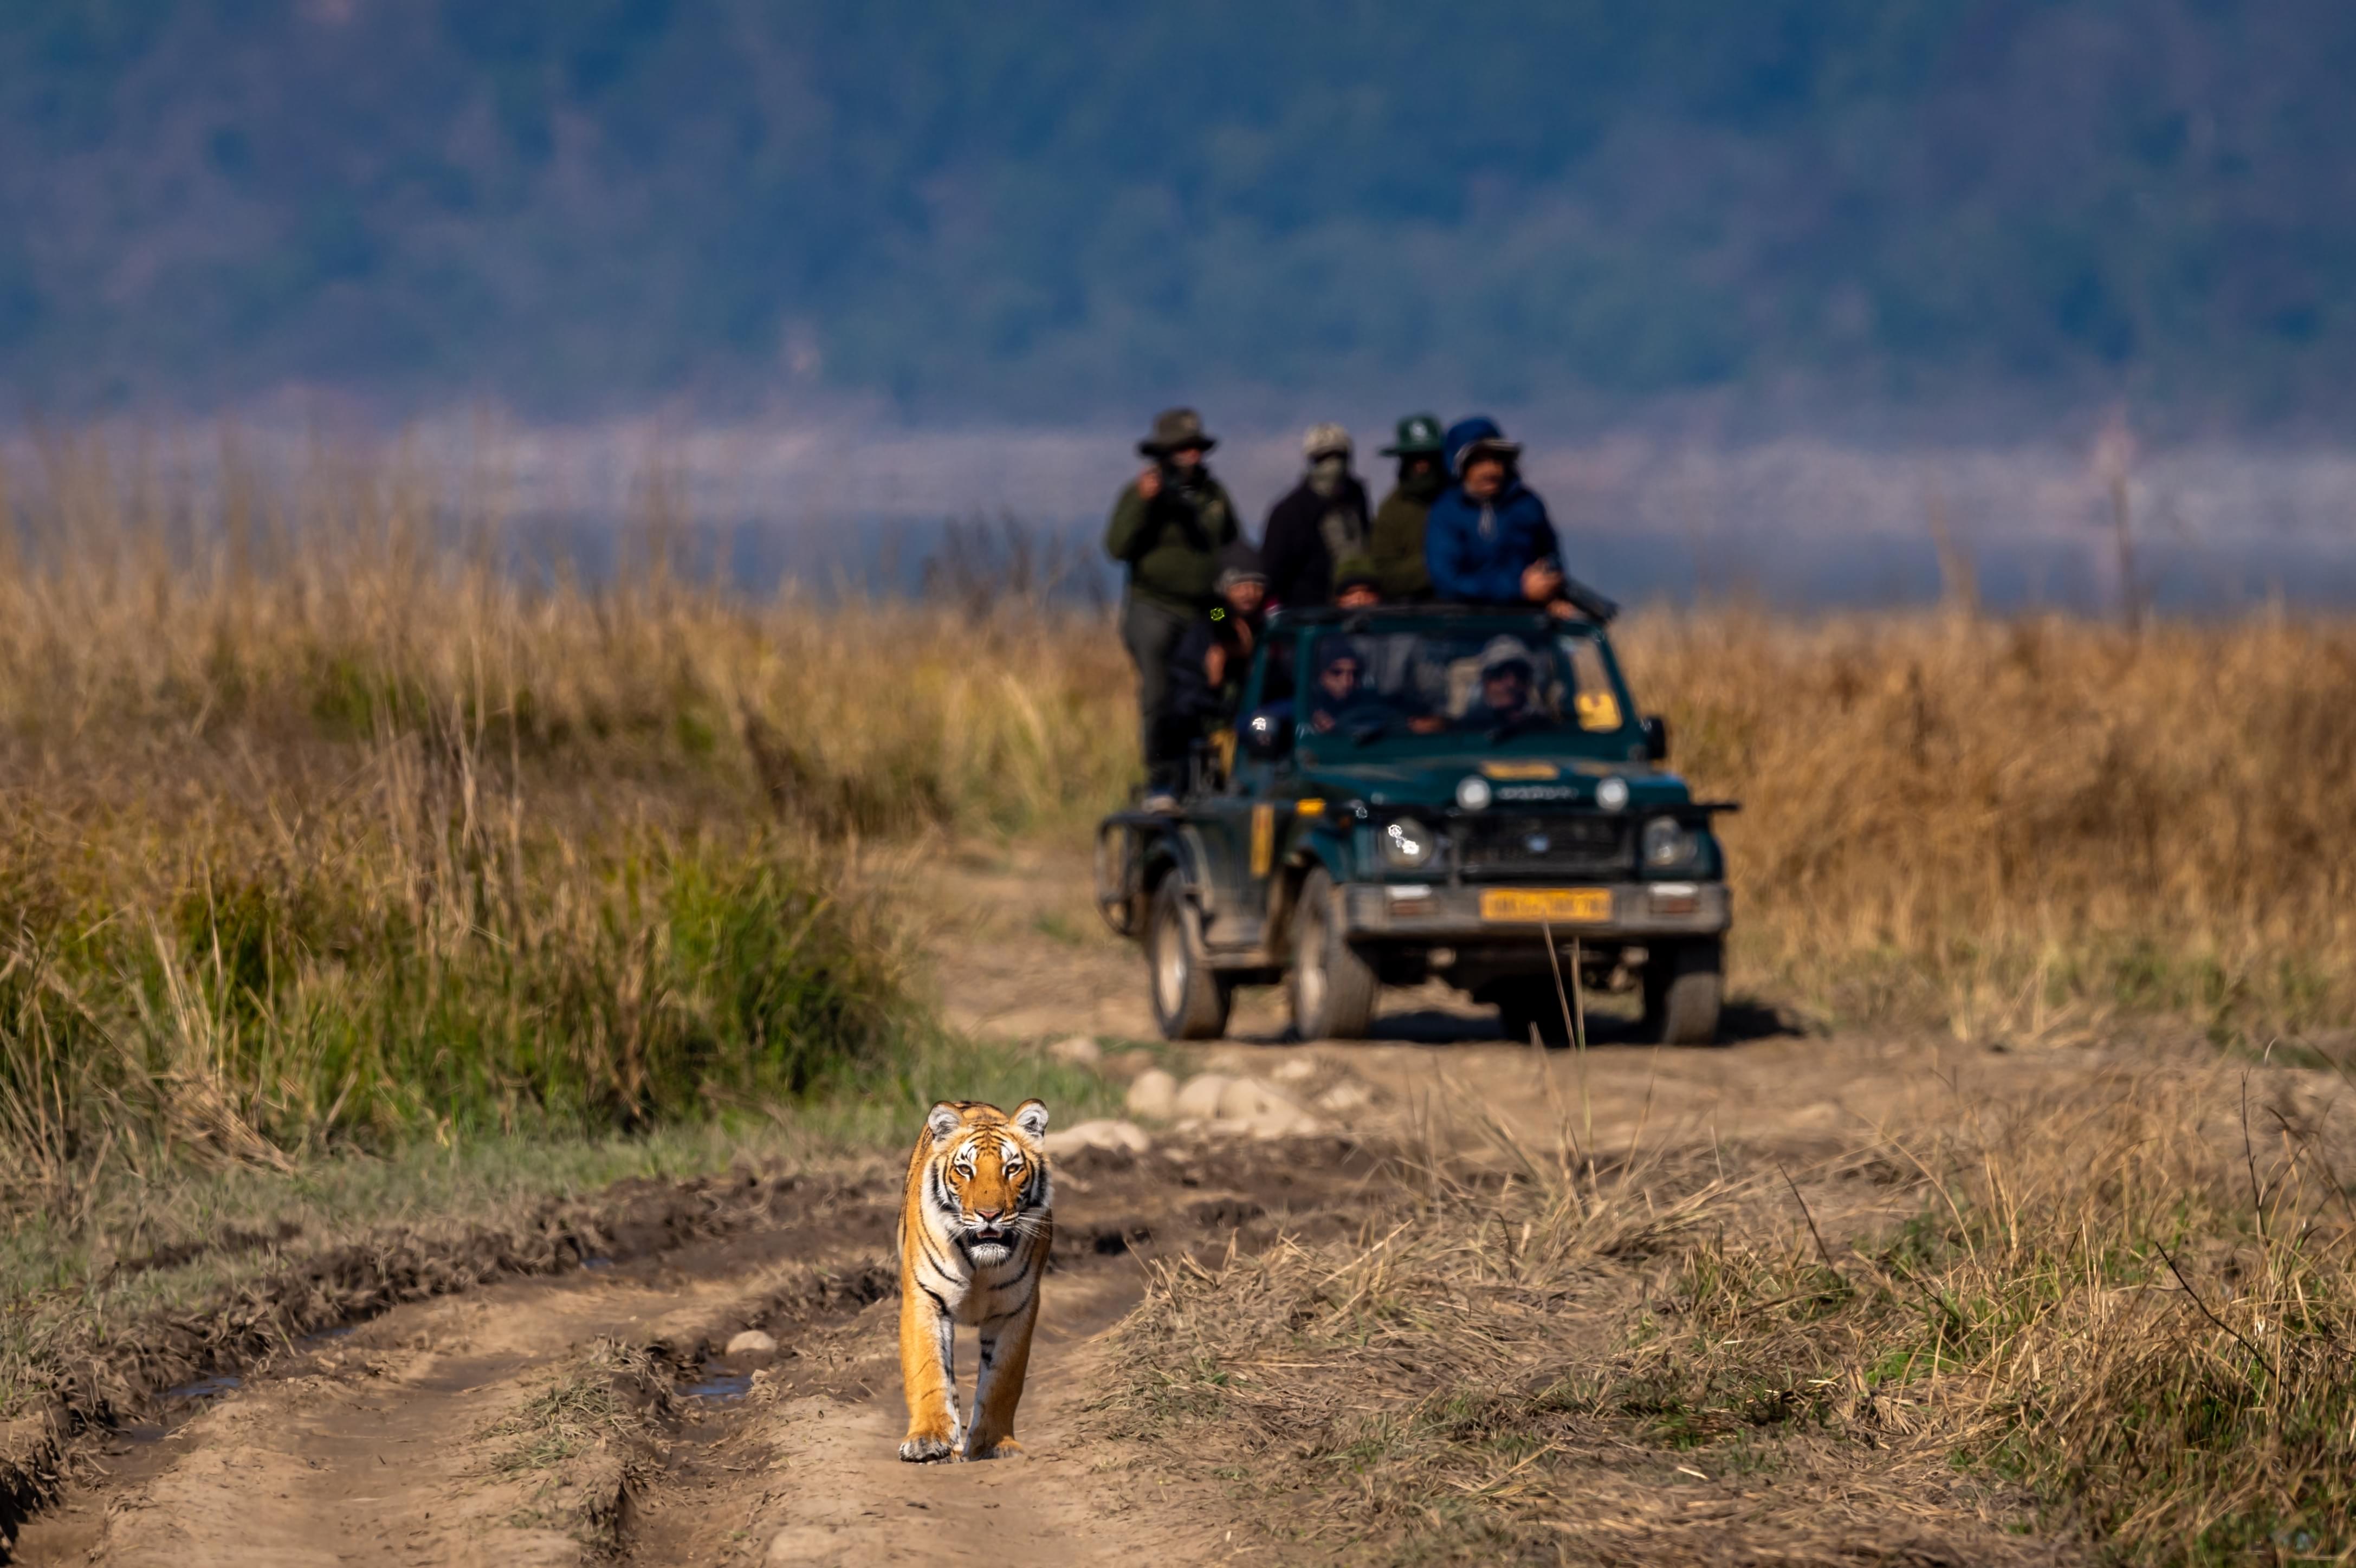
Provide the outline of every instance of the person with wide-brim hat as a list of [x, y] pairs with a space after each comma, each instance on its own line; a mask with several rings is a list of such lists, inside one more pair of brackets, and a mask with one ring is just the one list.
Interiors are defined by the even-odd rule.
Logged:
[[1150, 433], [1136, 444], [1140, 454], [1158, 461], [1186, 452], [1194, 453], [1197, 461], [1217, 446], [1217, 440], [1206, 432], [1197, 411], [1182, 407], [1164, 411], [1156, 416]]
[[1125, 566], [1127, 580], [1121, 619], [1123, 641], [1138, 670], [1141, 748], [1146, 764], [1149, 805], [1163, 805], [1178, 784], [1185, 759], [1183, 751], [1172, 755], [1173, 725], [1169, 723], [1172, 657], [1190, 624], [1215, 603], [1220, 550], [1239, 537], [1233, 503], [1203, 460], [1216, 443], [1194, 409], [1174, 407], [1158, 414], [1138, 450], [1151, 464], [1123, 489], [1113, 507], [1104, 541], [1108, 555]]
[[1376, 587], [1386, 602], [1412, 603], [1430, 601], [1433, 588], [1426, 559], [1426, 530], [1430, 506], [1448, 484], [1442, 465], [1443, 428], [1437, 415], [1421, 411], [1398, 420], [1394, 441], [1381, 454], [1398, 459], [1397, 482], [1374, 513], [1365, 566], [1374, 574]]

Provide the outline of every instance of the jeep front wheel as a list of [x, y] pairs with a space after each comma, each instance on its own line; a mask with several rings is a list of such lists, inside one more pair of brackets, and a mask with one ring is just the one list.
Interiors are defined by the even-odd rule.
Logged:
[[1216, 1039], [1226, 1031], [1233, 989], [1205, 962], [1197, 912], [1186, 899], [1179, 877], [1166, 877], [1153, 892], [1145, 946], [1153, 1010], [1163, 1038], [1173, 1040]]
[[1643, 969], [1644, 1037], [1658, 1043], [1676, 1045], [1715, 1045], [1722, 997], [1722, 947], [1716, 938], [1655, 944]]
[[1294, 958], [1288, 983], [1295, 1033], [1303, 1040], [1363, 1039], [1369, 1030], [1380, 986], [1376, 972], [1347, 940], [1337, 914], [1335, 888], [1323, 867], [1311, 869], [1302, 883], [1297, 906]]

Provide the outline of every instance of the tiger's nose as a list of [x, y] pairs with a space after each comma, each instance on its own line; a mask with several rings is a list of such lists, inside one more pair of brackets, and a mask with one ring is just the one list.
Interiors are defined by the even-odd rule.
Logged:
[[1006, 1211], [1002, 1209], [991, 1210], [987, 1209], [977, 1209], [976, 1213], [984, 1224], [994, 1224]]

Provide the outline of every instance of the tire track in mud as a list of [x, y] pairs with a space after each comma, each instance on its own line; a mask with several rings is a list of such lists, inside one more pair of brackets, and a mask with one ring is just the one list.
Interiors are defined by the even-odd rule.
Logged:
[[[1149, 1256], [1266, 1245], [1283, 1224], [1348, 1223], [1335, 1211], [1371, 1162], [1340, 1145], [1306, 1153], [1256, 1146], [1203, 1154], [1172, 1147], [1143, 1157], [1088, 1150], [1059, 1162], [1059, 1242], [1021, 1428], [1033, 1457], [993, 1466], [903, 1466], [892, 1241], [897, 1183], [836, 1184], [805, 1209], [618, 1264], [398, 1306], [342, 1339], [284, 1357], [155, 1440], [91, 1454], [62, 1503], [24, 1531], [16, 1561], [38, 1565], [473, 1563], [530, 1568], [619, 1556], [648, 1563], [762, 1563], [778, 1536], [800, 1543], [780, 1561], [962, 1559], [960, 1543], [1050, 1542], [1057, 1561], [1107, 1561], [1144, 1549], [1185, 1561], [1207, 1552], [1216, 1508], [1139, 1499], [1079, 1444], [1075, 1424], [1096, 1390], [1104, 1353], [1093, 1339], [1139, 1299]], [[724, 1404], [687, 1396], [732, 1333], [762, 1327], [782, 1346], [745, 1397]], [[550, 1463], [518, 1463], [543, 1408], [584, 1389], [615, 1408], [578, 1437], [552, 1442]]]
[[[748, 1288], [771, 1314], [832, 1300], [868, 1259], [828, 1239], [837, 1214], [888, 1211], [884, 1184], [742, 1176], [676, 1183], [630, 1182], [590, 1202], [567, 1204], [561, 1233], [572, 1257], [552, 1248], [528, 1254], [526, 1276], [468, 1289], [490, 1264], [468, 1232], [437, 1248], [431, 1237], [400, 1236], [387, 1253], [428, 1261], [365, 1305], [379, 1309], [341, 1339], [288, 1342], [326, 1264], [303, 1264], [230, 1306], [205, 1339], [205, 1359], [181, 1356], [148, 1345], [118, 1352], [134, 1364], [114, 1373], [118, 1388], [145, 1366], [202, 1367], [235, 1391], [202, 1402], [192, 1414], [136, 1394], [107, 1408], [158, 1413], [169, 1424], [102, 1428], [75, 1452], [63, 1501], [20, 1531], [16, 1563], [330, 1561], [316, 1553], [327, 1539], [360, 1551], [387, 1542], [411, 1554], [384, 1561], [461, 1561], [416, 1553], [402, 1514], [434, 1511], [418, 1499], [449, 1492], [468, 1469], [496, 1468], [487, 1431], [531, 1381], [584, 1345], [606, 1339], [692, 1360], [706, 1317], [744, 1302]], [[249, 1364], [228, 1359], [241, 1339], [261, 1339], [267, 1348]], [[432, 1457], [420, 1470], [403, 1450]], [[249, 1494], [266, 1506], [241, 1509]]]
[[[0, 1426], [0, 1563], [10, 1562], [21, 1532], [81, 1474], [111, 1472], [98, 1455], [123, 1429], [151, 1436], [157, 1419], [187, 1414], [164, 1397], [174, 1389], [265, 1373], [309, 1339], [343, 1333], [403, 1304], [468, 1291], [498, 1280], [554, 1276], [580, 1267], [626, 1262], [763, 1222], [783, 1204], [820, 1201], [834, 1184], [802, 1176], [741, 1172], [680, 1181], [630, 1179], [585, 1199], [551, 1199], [507, 1224], [392, 1229], [304, 1256], [243, 1285], [203, 1312], [161, 1312], [109, 1342], [86, 1341], [52, 1352], [58, 1370], [46, 1408]], [[158, 1250], [119, 1265], [118, 1275], [176, 1266], [206, 1255], [243, 1253], [298, 1241], [301, 1232], [285, 1227], [267, 1235], [229, 1227], [214, 1235]], [[154, 1456], [125, 1450], [112, 1456], [142, 1474]]]

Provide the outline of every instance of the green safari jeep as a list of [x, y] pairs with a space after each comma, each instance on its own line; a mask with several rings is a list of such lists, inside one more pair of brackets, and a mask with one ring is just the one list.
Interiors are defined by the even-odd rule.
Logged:
[[1109, 926], [1143, 944], [1156, 1019], [1168, 1039], [1206, 1039], [1224, 1033], [1236, 985], [1287, 983], [1294, 1028], [1302, 1040], [1364, 1038], [1382, 987], [1440, 978], [1501, 1011], [1509, 1038], [1565, 1040], [1562, 993], [1572, 975], [1596, 989], [1642, 986], [1646, 1036], [1669, 1044], [1716, 1040], [1730, 898], [1712, 817], [1735, 805], [1697, 801], [1666, 762], [1665, 724], [1636, 714], [1602, 628], [1513, 609], [1387, 607], [1280, 613], [1270, 619], [1244, 684], [1237, 733], [1196, 760], [1194, 782], [1174, 812], [1120, 811], [1098, 827], [1095, 899]]

